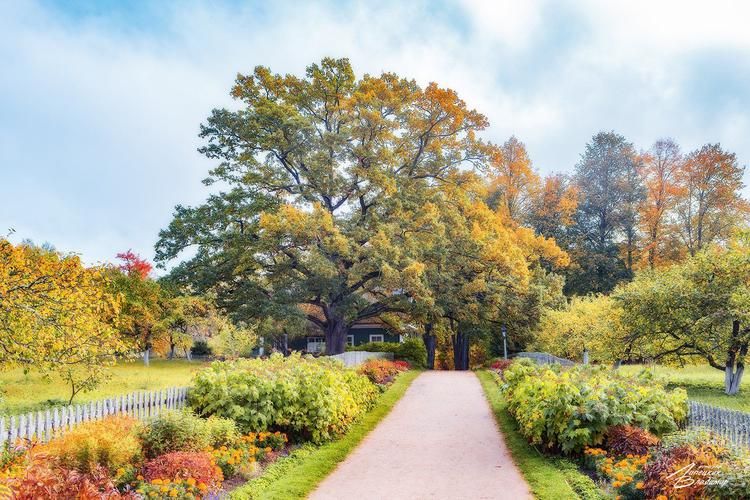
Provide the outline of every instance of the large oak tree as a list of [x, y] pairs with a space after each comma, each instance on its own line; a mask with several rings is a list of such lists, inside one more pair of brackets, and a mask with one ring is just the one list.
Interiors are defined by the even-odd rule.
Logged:
[[173, 222], [162, 233], [156, 249], [161, 262], [177, 258], [184, 249], [195, 248], [195, 256], [177, 268], [175, 275], [190, 278], [196, 288], [215, 291], [220, 304], [244, 320], [253, 315], [282, 317], [301, 313], [325, 334], [327, 353], [343, 352], [348, 328], [359, 320], [409, 308], [409, 297], [424, 294], [424, 266], [416, 258], [422, 234], [431, 229], [413, 215], [421, 208], [420, 193], [447, 181], [462, 168], [486, 161], [487, 147], [474, 135], [488, 124], [484, 116], [468, 108], [454, 91], [431, 84], [424, 88], [392, 73], [356, 78], [347, 59], [326, 59], [307, 68], [306, 78], [274, 74], [268, 68], [257, 67], [251, 75], [239, 75], [231, 94], [239, 103], [236, 109], [215, 109], [200, 132], [207, 143], [200, 151], [218, 163], [207, 180], [226, 189], [212, 195], [204, 206], [177, 207]]

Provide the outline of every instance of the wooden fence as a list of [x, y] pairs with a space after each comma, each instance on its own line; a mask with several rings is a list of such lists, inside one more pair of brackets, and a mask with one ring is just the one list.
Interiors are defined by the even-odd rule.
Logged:
[[358, 366], [369, 359], [386, 359], [393, 360], [393, 353], [383, 352], [353, 351], [349, 351], [339, 354], [330, 356], [331, 358], [340, 360], [348, 367]]
[[538, 352], [519, 352], [513, 357], [520, 357], [532, 359], [538, 363], [547, 364], [551, 364], [555, 363], [559, 364], [563, 366], [571, 366], [575, 364], [573, 361], [555, 356], [548, 353]]
[[186, 405], [187, 387], [176, 387], [157, 391], [140, 391], [120, 396], [74, 405], [0, 418], [0, 445], [7, 441], [14, 442], [18, 439], [33, 439], [40, 442], [47, 442], [55, 436], [84, 422], [98, 420], [111, 415], [128, 415], [138, 419], [150, 419], [165, 410], [182, 408]]
[[740, 446], [750, 446], [750, 413], [727, 409], [713, 406], [696, 401], [690, 399], [688, 417], [686, 426], [692, 428], [704, 428], [720, 434], [734, 444]]

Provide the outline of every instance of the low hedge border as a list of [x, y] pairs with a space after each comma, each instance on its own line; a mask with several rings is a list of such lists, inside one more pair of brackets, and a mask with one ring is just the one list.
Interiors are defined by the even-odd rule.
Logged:
[[583, 500], [598, 500], [607, 498], [601, 490], [591, 478], [579, 471], [575, 464], [565, 459], [548, 457], [542, 454], [527, 442], [519, 432], [515, 422], [508, 412], [506, 403], [500, 391], [500, 379], [496, 373], [484, 370], [477, 373], [498, 425], [504, 436], [505, 442], [514, 460], [527, 482], [535, 498], [542, 500], [556, 500], [562, 498], [579, 498]]
[[347, 433], [339, 439], [318, 447], [308, 444], [297, 449], [288, 456], [280, 459], [271, 465], [258, 477], [251, 480], [230, 493], [231, 500], [264, 499], [277, 499], [282, 500], [306, 497], [335, 468], [390, 411], [395, 404], [404, 394], [412, 382], [421, 372], [413, 370], [401, 374], [379, 398], [374, 408], [357, 421]]

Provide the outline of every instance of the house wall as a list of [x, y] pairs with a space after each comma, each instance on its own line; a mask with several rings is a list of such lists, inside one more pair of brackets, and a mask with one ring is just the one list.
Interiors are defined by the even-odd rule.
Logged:
[[[348, 345], [352, 339], [354, 347], [370, 342], [371, 335], [374, 336], [382, 335], [383, 342], [400, 342], [400, 335], [392, 333], [388, 330], [384, 328], [375, 326], [355, 326], [349, 329], [347, 340]], [[291, 339], [289, 343], [290, 349], [297, 351], [308, 351], [308, 345], [315, 345], [324, 340], [323, 336], [316, 336], [308, 335], [308, 336]], [[313, 339], [318, 341], [317, 343]]]

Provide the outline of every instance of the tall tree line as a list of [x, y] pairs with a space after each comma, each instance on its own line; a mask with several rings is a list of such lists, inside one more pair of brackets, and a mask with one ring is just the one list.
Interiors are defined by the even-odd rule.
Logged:
[[713, 243], [725, 244], [735, 229], [747, 222], [748, 205], [742, 196], [744, 166], [740, 166], [735, 154], [724, 150], [720, 144], [707, 144], [686, 154], [672, 138], [659, 139], [649, 149], [640, 151], [621, 135], [614, 132], [599, 132], [587, 144], [571, 176], [556, 174], [542, 179], [536, 174], [523, 144], [513, 136], [500, 148], [488, 176], [488, 202], [519, 224], [533, 228], [538, 234], [555, 239], [560, 246], [569, 252], [572, 262], [566, 273], [566, 294], [609, 293], [619, 282], [631, 279], [635, 270], [642, 268], [655, 268], [681, 261]]

